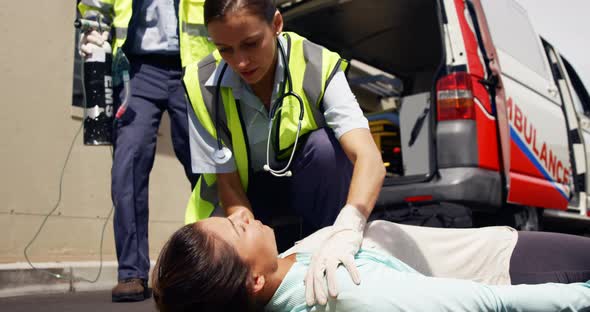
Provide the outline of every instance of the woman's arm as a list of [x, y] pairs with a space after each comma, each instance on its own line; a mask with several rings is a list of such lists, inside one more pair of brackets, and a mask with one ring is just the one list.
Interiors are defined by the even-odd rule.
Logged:
[[378, 196], [385, 174], [385, 169], [380, 152], [377, 148], [370, 132], [368, 122], [342, 71], [338, 71], [335, 75], [326, 89], [323, 100], [324, 116], [327, 124], [334, 132], [347, 156], [353, 164], [354, 168], [347, 203], [357, 208], [366, 218], [371, 212]]
[[306, 301], [309, 306], [316, 302], [323, 306], [327, 301], [327, 295], [323, 288], [327, 280], [328, 291], [331, 296], [336, 296], [338, 292], [335, 280], [335, 270], [341, 263], [347, 268], [354, 283], [360, 284], [360, 277], [354, 261], [354, 256], [358, 251], [361, 245], [364, 226], [374, 206], [385, 176], [385, 168], [380, 154], [370, 133], [368, 123], [358, 103], [347, 82], [343, 72], [339, 71], [334, 76], [326, 90], [323, 101], [324, 115], [328, 126], [333, 129], [345, 153], [353, 164], [353, 173], [346, 205], [341, 210], [334, 223], [334, 232], [323, 242], [321, 247], [313, 254], [311, 263], [306, 277]]
[[385, 175], [385, 168], [379, 151], [376, 146], [369, 130], [362, 128], [347, 131], [340, 139], [340, 143], [345, 153], [354, 165], [353, 173], [348, 196], [347, 203], [356, 207], [367, 219], [373, 208], [379, 194]]
[[374, 261], [366, 262], [361, 258], [364, 263], [363, 282], [359, 285], [352, 284], [343, 269], [338, 269], [338, 281], [341, 292], [336, 299], [330, 300], [326, 310], [347, 311], [440, 311], [469, 312], [473, 311], [490, 312], [542, 312], [565, 311], [587, 311], [590, 306], [590, 285], [581, 283], [575, 284], [548, 284], [505, 286], [490, 286], [465, 280], [426, 277], [413, 273], [402, 272]]
[[229, 173], [221, 173], [217, 174], [218, 194], [221, 204], [225, 212], [226, 216], [228, 216], [240, 209], [246, 208], [250, 212], [252, 220], [254, 218], [251, 205], [243, 188], [237, 170]]

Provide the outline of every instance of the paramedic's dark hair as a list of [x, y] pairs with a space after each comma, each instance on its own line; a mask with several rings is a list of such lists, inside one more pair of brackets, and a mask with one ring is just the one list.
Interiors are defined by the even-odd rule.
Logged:
[[176, 231], [162, 249], [152, 274], [153, 294], [157, 309], [162, 312], [199, 311], [250, 311], [254, 310], [247, 283], [249, 274], [249, 268], [241, 259], [233, 247], [218, 237], [202, 229], [198, 223], [186, 225]]
[[246, 9], [251, 13], [261, 18], [270, 24], [273, 20], [276, 11], [276, 7], [273, 0], [206, 0], [204, 6], [204, 22], [206, 26], [211, 22], [215, 20], [222, 19], [229, 13], [231, 13], [241, 9]]

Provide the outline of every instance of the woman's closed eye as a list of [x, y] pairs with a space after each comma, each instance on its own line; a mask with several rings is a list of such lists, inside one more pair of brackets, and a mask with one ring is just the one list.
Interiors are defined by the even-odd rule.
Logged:
[[[254, 40], [256, 41], [248, 41], [241, 44], [241, 49], [246, 50], [252, 49], [256, 48], [259, 44], [259, 40]], [[219, 47], [218, 45], [218, 49], [219, 53], [224, 54], [229, 54], [233, 53], [233, 48], [224, 46]]]
[[229, 216], [228, 220], [231, 224], [234, 230], [239, 237], [241, 234], [246, 232], [246, 223], [239, 220], [232, 220], [231, 216], [230, 218]]
[[245, 229], [238, 224], [235, 223], [237, 222], [232, 221], [231, 217], [226, 219], [230, 222], [233, 229], [238, 236], [240, 236], [240, 233], [243, 233]]
[[242, 44], [242, 48], [245, 49], [252, 49], [257, 47], [259, 42], [260, 41], [256, 40], [254, 41], [249, 41]]
[[234, 51], [233, 50], [233, 49], [229, 47], [218, 47], [218, 49], [219, 53], [224, 54], [228, 54]]

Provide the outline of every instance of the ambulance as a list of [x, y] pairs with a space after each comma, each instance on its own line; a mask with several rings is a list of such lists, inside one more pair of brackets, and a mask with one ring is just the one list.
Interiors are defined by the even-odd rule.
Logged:
[[523, 8], [514, 0], [299, 0], [276, 2], [284, 16], [286, 28], [338, 53], [351, 64], [346, 74], [357, 98], [370, 123], [373, 136], [381, 152], [388, 172], [375, 210], [412, 205], [461, 205], [477, 216], [508, 216], [512, 225], [520, 229], [539, 229], [541, 216], [588, 220], [588, 150], [590, 146], [590, 97], [573, 67], [556, 48], [537, 34]]

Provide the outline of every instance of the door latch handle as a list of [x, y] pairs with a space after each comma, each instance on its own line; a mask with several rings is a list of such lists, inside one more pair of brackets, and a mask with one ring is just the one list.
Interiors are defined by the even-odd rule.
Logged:
[[427, 117], [430, 110], [427, 106], [418, 118], [417, 118], [411, 131], [410, 139], [408, 143], [408, 146], [412, 146], [415, 142], [422, 128], [425, 118]]

